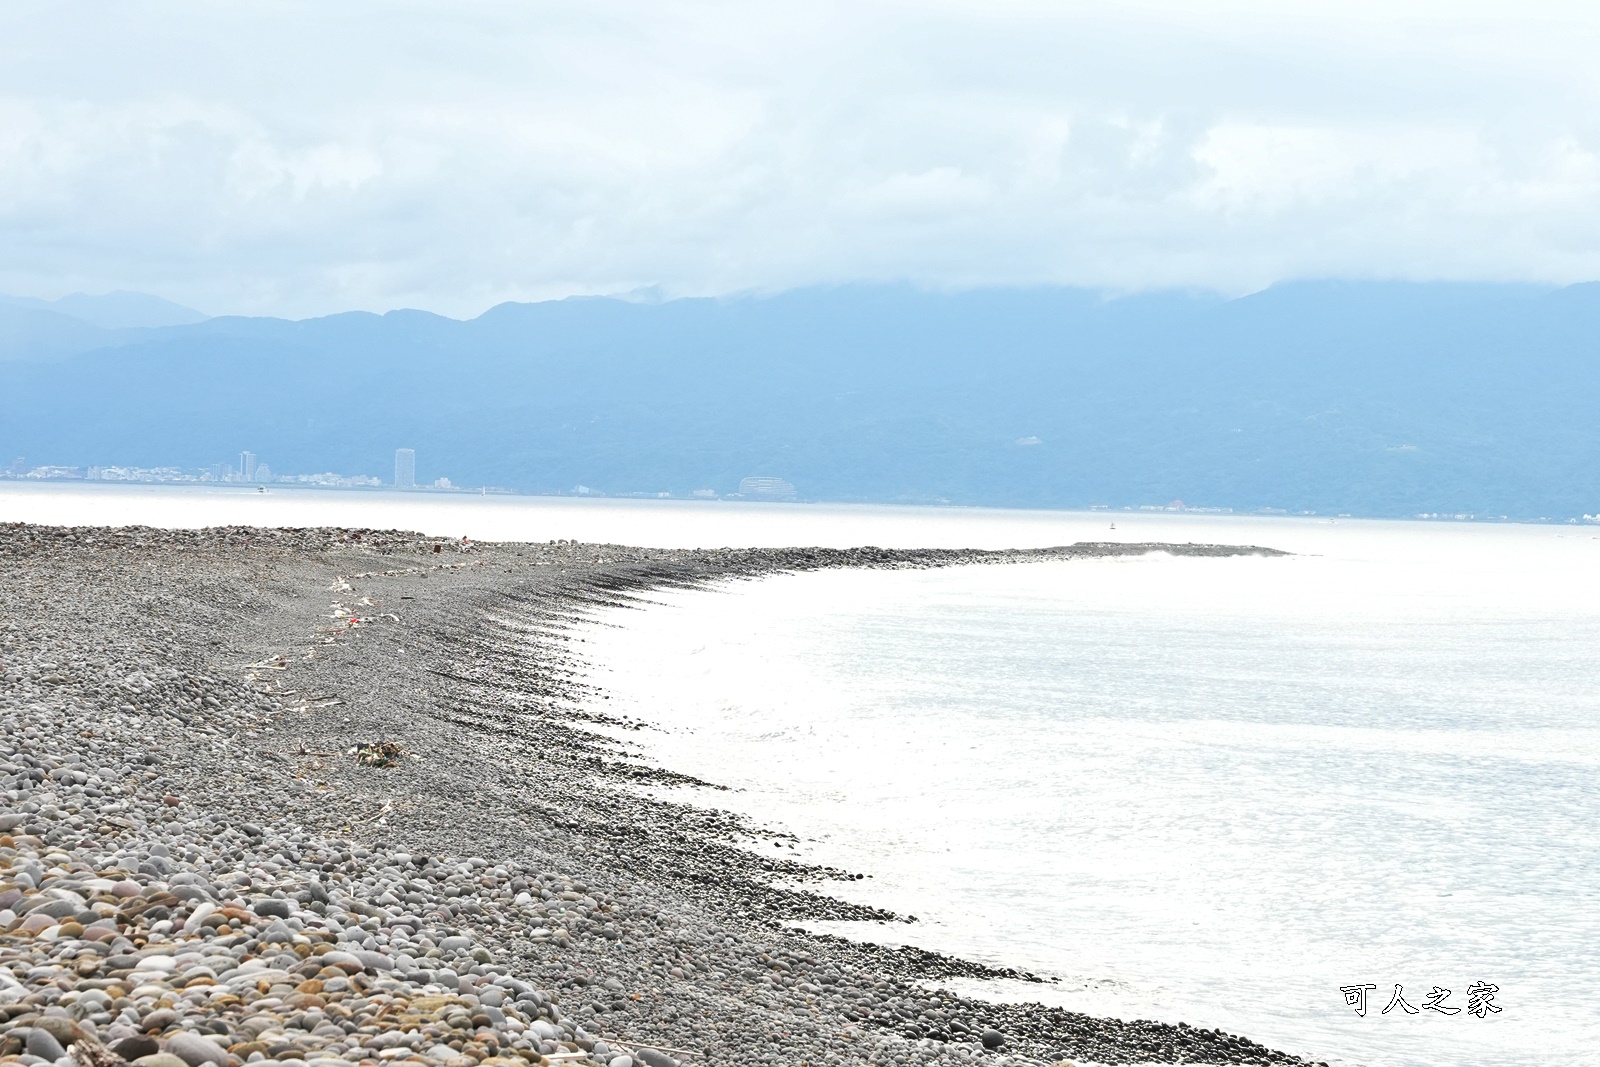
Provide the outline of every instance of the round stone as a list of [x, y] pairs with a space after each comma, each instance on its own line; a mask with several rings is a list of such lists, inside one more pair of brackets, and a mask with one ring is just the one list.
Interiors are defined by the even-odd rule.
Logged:
[[27, 1053], [51, 1062], [61, 1059], [66, 1055], [66, 1050], [58, 1040], [48, 1030], [36, 1027], [30, 1030], [24, 1044]]
[[110, 1050], [124, 1061], [130, 1062], [146, 1056], [154, 1055], [160, 1051], [159, 1044], [151, 1037], [144, 1035], [134, 1035], [119, 1040], [110, 1046]]
[[226, 1050], [214, 1041], [193, 1033], [181, 1032], [168, 1039], [166, 1043], [166, 1051], [176, 1056], [190, 1067], [198, 1067], [209, 1062], [224, 1067], [230, 1063], [232, 1059]]
[[186, 1062], [173, 1054], [166, 1052], [158, 1052], [151, 1055], [141, 1057], [132, 1062], [138, 1067], [189, 1067]]

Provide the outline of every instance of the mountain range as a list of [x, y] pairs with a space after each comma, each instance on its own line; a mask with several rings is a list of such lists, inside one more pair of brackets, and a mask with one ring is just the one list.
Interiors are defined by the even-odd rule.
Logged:
[[413, 310], [301, 319], [214, 317], [130, 293], [82, 312], [72, 298], [47, 305], [0, 299], [0, 454], [50, 464], [208, 465], [249, 448], [278, 470], [388, 474], [396, 446], [416, 448], [418, 477], [556, 493], [583, 484], [608, 493], [730, 491], [747, 475], [786, 477], [808, 499], [1062, 507], [1168, 504], [1373, 515], [1453, 513], [1556, 519], [1600, 510], [1600, 282], [1573, 286], [1303, 281], [1228, 300], [1211, 293], [1159, 292], [1120, 296], [1057, 287], [934, 292], [903, 286], [850, 286], [720, 298], [643, 302], [599, 297], [500, 305], [467, 322]]

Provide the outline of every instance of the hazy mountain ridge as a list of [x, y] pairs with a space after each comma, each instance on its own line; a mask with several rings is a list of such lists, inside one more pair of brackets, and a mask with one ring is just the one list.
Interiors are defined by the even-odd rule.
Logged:
[[0, 294], [0, 305], [49, 312], [70, 317], [104, 329], [150, 328], [194, 324], [205, 320], [208, 316], [194, 309], [151, 294], [124, 290], [119, 290], [101, 294], [75, 293], [53, 300]]
[[943, 294], [898, 287], [813, 288], [774, 296], [639, 303], [597, 298], [498, 306], [464, 323], [419, 311], [352, 313], [301, 321], [228, 317], [117, 334], [106, 348], [0, 367], [0, 458], [21, 453], [40, 463], [207, 464], [249, 447], [278, 470], [389, 474], [393, 447], [417, 448], [419, 476], [557, 492], [581, 483], [610, 492], [732, 490], [745, 474], [783, 475], [810, 498], [1046, 506], [1165, 503], [1379, 514], [1450, 512], [1560, 517], [1599, 510], [1600, 284], [1567, 287], [1381, 283], [1299, 283], [1228, 301], [1206, 294], [1156, 293], [1115, 299], [1071, 289], [1002, 289]]
[[208, 318], [203, 313], [145, 293], [118, 291], [99, 295], [77, 293], [54, 300], [0, 295], [0, 361], [32, 361], [56, 359], [134, 340], [150, 329], [199, 323]]

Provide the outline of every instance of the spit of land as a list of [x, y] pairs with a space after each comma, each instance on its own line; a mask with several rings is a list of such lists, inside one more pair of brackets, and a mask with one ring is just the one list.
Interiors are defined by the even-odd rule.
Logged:
[[580, 677], [572, 622], [597, 606], [626, 604], [651, 589], [826, 567], [932, 567], [1164, 551], [1218, 556], [1271, 550], [1223, 546], [1088, 544], [1019, 552], [785, 549], [669, 551], [586, 544], [478, 544], [377, 530], [63, 528], [0, 525], [0, 1061], [84, 1067], [323, 1064], [327, 1067], [526, 1067], [531, 1064], [723, 1065], [1159, 1063], [1288, 1064], [1296, 1058], [1219, 1031], [960, 998], [940, 987], [951, 977], [1032, 977], [935, 954], [805, 933], [799, 920], [900, 918], [829, 897], [828, 883], [860, 875], [763, 855], [747, 843], [769, 833], [717, 808], [715, 781], [692, 804], [661, 799], [639, 785], [689, 782], [610, 738], [623, 722]]

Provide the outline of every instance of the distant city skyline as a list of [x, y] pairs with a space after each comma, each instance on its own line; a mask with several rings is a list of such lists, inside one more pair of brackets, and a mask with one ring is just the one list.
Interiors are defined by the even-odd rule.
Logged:
[[[509, 495], [602, 497], [614, 496], [626, 499], [674, 499], [675, 493], [639, 491], [608, 493], [583, 485], [574, 486], [566, 494], [530, 493], [499, 487], [472, 488], [454, 485], [448, 477], [441, 477], [426, 485], [401, 486], [370, 476], [348, 476], [331, 473], [304, 475], [262, 475], [266, 465], [256, 462], [257, 482], [248, 482], [227, 463], [202, 471], [189, 471], [173, 466], [151, 468], [113, 465], [84, 467], [48, 465], [26, 468], [25, 457], [18, 457], [0, 471], [0, 480], [73, 480], [161, 484], [258, 484], [269, 483], [311, 488], [359, 489], [399, 488], [481, 492]], [[1078, 510], [1112, 513], [1158, 512], [1200, 514], [1252, 514], [1269, 516], [1355, 518], [1351, 513], [1341, 512], [1330, 516], [1313, 510], [1292, 510], [1268, 506], [1238, 512], [1232, 507], [1190, 505], [1179, 499], [1166, 504], [1095, 504]], [[784, 478], [768, 475], [746, 476], [726, 499], [714, 489], [695, 489], [681, 498], [704, 501], [716, 500], [798, 502], [796, 488]], [[1410, 517], [1419, 520], [1444, 521], [1509, 521], [1509, 516], [1466, 512], [1421, 512]], [[1600, 524], [1600, 513], [1587, 513], [1545, 521]], [[220, 478], [213, 476], [219, 468], [227, 476]], [[414, 449], [397, 449], [397, 455]]]
[[[712, 489], [697, 489], [681, 496], [670, 492], [631, 491], [608, 493], [579, 484], [565, 493], [538, 493], [491, 486], [478, 487], [456, 486], [446, 476], [411, 489], [527, 496], [612, 497], [622, 499], [667, 499], [790, 502], [799, 501], [785, 480], [768, 476], [753, 476], [742, 480], [736, 491], [725, 497]], [[186, 471], [177, 467], [126, 467], [117, 465], [82, 467], [45, 465], [21, 470], [16, 462], [0, 470], [0, 480], [61, 481], [97, 481], [149, 484], [218, 484], [208, 471]], [[1230, 507], [1187, 505], [1179, 499], [1166, 504], [1098, 504], [1067, 510], [1112, 514], [1163, 512], [1209, 515], [1244, 515], [1349, 519], [1363, 517], [1346, 512], [1332, 513], [1265, 506], [1241, 511]], [[299, 488], [324, 489], [379, 489], [395, 487], [375, 477], [327, 473], [308, 475], [274, 475], [269, 482]], [[1468, 522], [1524, 521], [1501, 515], [1466, 512], [1420, 512], [1408, 517], [1418, 520]], [[1600, 512], [1540, 520], [1568, 524], [1600, 524]], [[248, 484], [239, 479], [231, 484]]]
[[[422, 484], [415, 481], [416, 449], [396, 448], [394, 481], [388, 482], [370, 475], [347, 475], [330, 472], [311, 474], [276, 473], [252, 451], [240, 451], [237, 467], [229, 461], [202, 468], [186, 468], [175, 465], [146, 466], [115, 464], [66, 465], [48, 464], [29, 466], [26, 457], [18, 457], [0, 469], [0, 480], [125, 482], [145, 484], [292, 485], [326, 488], [376, 488], [513, 493], [520, 491], [498, 486], [463, 486], [442, 475]], [[781, 477], [757, 476], [743, 479], [728, 499], [795, 500], [794, 486]], [[668, 491], [625, 491], [610, 493], [579, 484], [571, 489], [569, 495], [669, 499], [676, 495]], [[686, 499], [713, 500], [724, 499], [715, 489], [702, 488], [683, 495]], [[522, 493], [518, 495], [551, 495], [536, 493]]]

